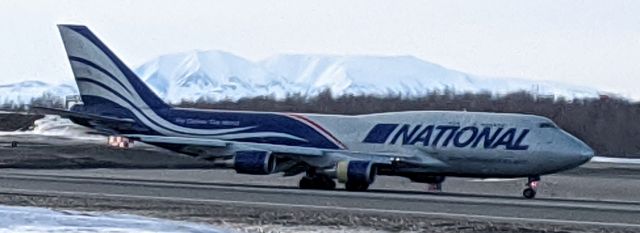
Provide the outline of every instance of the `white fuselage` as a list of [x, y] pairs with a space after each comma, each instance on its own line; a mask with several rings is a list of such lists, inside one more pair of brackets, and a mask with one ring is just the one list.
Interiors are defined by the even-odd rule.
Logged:
[[[330, 131], [351, 150], [367, 152], [384, 152], [404, 154], [408, 156], [422, 155], [442, 161], [446, 166], [420, 169], [414, 172], [429, 172], [465, 176], [489, 176], [512, 177], [536, 174], [546, 174], [575, 167], [589, 160], [594, 152], [585, 144], [571, 135], [555, 126], [552, 121], [546, 118], [532, 115], [444, 111], [412, 111], [354, 116], [345, 116], [310, 114], [305, 115]], [[380, 124], [390, 126], [372, 133], [373, 128]], [[369, 134], [381, 134], [373, 136], [374, 140], [366, 140]]]

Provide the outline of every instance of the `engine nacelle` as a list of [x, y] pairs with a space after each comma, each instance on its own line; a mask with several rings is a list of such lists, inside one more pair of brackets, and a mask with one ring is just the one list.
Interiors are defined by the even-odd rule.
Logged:
[[350, 182], [371, 184], [375, 180], [376, 170], [371, 161], [361, 161], [353, 160], [351, 161], [341, 161], [337, 163], [336, 170], [336, 175], [339, 182], [343, 183]]
[[238, 151], [235, 153], [233, 166], [236, 172], [242, 174], [246, 174], [263, 175], [270, 174], [274, 172], [276, 168], [276, 158], [268, 151]]
[[414, 175], [412, 176], [408, 176], [408, 177], [411, 181], [420, 183], [437, 184], [444, 182], [444, 181], [446, 177], [444, 176], [423, 175]]

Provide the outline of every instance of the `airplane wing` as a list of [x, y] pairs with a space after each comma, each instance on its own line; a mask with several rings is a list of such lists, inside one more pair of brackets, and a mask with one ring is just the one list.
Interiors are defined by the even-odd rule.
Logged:
[[216, 139], [193, 138], [185, 137], [176, 137], [132, 134], [126, 134], [121, 136], [131, 139], [153, 144], [158, 143], [179, 145], [208, 147], [213, 148], [239, 148], [269, 151], [280, 154], [293, 158], [313, 158], [324, 157], [328, 160], [358, 159], [371, 161], [378, 164], [393, 164], [402, 163], [414, 166], [427, 167], [442, 167], [447, 165], [441, 161], [428, 155], [410, 155], [394, 153], [374, 152], [364, 152], [345, 150], [340, 150], [324, 149], [294, 146], [232, 141]]
[[147, 135], [129, 134], [125, 134], [124, 137], [148, 143], [157, 143], [181, 145], [198, 146], [217, 148], [226, 148], [240, 145], [249, 148], [257, 149], [279, 153], [283, 153], [296, 154], [308, 156], [321, 156], [324, 154], [322, 150], [312, 148], [292, 146], [285, 146], [279, 145], [244, 142], [239, 142], [216, 139], [195, 138]]

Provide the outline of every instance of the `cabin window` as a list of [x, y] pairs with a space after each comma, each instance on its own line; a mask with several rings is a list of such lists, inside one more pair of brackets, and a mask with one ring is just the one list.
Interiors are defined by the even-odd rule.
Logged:
[[555, 124], [547, 122], [543, 122], [545, 123], [540, 123], [539, 126], [541, 128], [557, 128], [557, 126]]

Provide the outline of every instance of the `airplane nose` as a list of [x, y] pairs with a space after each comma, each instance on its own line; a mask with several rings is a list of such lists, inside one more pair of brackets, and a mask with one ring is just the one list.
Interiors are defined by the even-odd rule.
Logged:
[[571, 134], [565, 132], [563, 139], [557, 140], [561, 143], [555, 144], [560, 147], [558, 147], [557, 151], [564, 156], [556, 156], [556, 170], [565, 170], [574, 168], [582, 165], [590, 161], [595, 154], [593, 150], [585, 143]]
[[590, 160], [594, 157], [595, 153], [590, 147], [586, 146], [580, 150], [579, 154], [581, 157], [581, 158], [585, 159], [585, 162]]
[[577, 149], [576, 153], [579, 160], [584, 161], [581, 163], [585, 163], [589, 161], [594, 157], [595, 153], [588, 145], [581, 141], [577, 139], [575, 139], [577, 144], [576, 151]]

